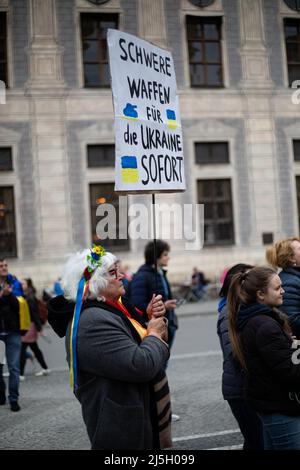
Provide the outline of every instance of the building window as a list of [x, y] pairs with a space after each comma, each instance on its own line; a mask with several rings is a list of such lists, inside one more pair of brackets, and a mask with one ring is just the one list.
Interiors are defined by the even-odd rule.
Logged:
[[197, 164], [216, 164], [229, 163], [229, 159], [228, 142], [202, 142], [200, 143], [195, 143], [195, 158]]
[[294, 161], [300, 161], [300, 140], [293, 140], [293, 147], [294, 157]]
[[118, 29], [118, 14], [88, 14], [82, 13], [81, 18], [82, 48], [84, 77], [84, 87], [110, 87], [110, 78], [106, 37], [108, 28]]
[[209, 17], [187, 16], [187, 34], [189, 58], [190, 79], [192, 87], [223, 87], [223, 82], [222, 60], [221, 33], [222, 19], [219, 17]]
[[274, 240], [274, 234], [270, 232], [264, 232], [263, 234], [262, 232], [262, 237], [263, 245], [268, 245], [273, 244]]
[[7, 20], [6, 13], [4, 12], [0, 12], [0, 80], [2, 81], [6, 84], [6, 88], [8, 85], [8, 79], [7, 52]]
[[11, 171], [13, 170], [12, 161], [12, 149], [9, 147], [0, 147], [0, 171]]
[[13, 187], [0, 187], [0, 252], [2, 257], [17, 257], [16, 242], [15, 218], [14, 201], [14, 192]]
[[115, 167], [115, 145], [88, 145], [87, 150], [88, 166], [89, 168], [108, 167]]
[[214, 0], [189, 0], [192, 4], [201, 8], [203, 8], [209, 6], [214, 3]]
[[285, 19], [284, 22], [285, 37], [286, 45], [287, 61], [289, 81], [289, 86], [292, 86], [293, 81], [300, 79], [300, 20], [296, 19]]
[[233, 214], [231, 188], [231, 179], [210, 179], [208, 180], [198, 180], [198, 204], [204, 204], [204, 241], [205, 245], [215, 245], [234, 244]]
[[[128, 228], [128, 222], [127, 207], [124, 208], [119, 206], [119, 198], [114, 191], [114, 183], [98, 183], [96, 184], [90, 184], [90, 199], [92, 230], [92, 239], [93, 243], [98, 243], [104, 246], [105, 248], [115, 250], [129, 250]], [[103, 231], [107, 232], [109, 230], [114, 234], [113, 237], [101, 240], [97, 237], [96, 228], [98, 223], [108, 218], [106, 212], [103, 218], [96, 215], [97, 208], [99, 205], [104, 203], [111, 204], [115, 209], [115, 216], [110, 221], [110, 226], [105, 226]]]
[[295, 11], [300, 11], [300, 0], [284, 0], [284, 1], [288, 7]]

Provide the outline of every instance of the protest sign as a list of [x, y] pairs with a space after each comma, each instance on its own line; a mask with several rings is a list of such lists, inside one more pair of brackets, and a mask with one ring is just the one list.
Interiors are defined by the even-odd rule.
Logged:
[[167, 51], [157, 47], [135, 36], [116, 30], [109, 29], [107, 36], [115, 117], [116, 149], [115, 174], [115, 191], [121, 193], [144, 193], [177, 192], [186, 190], [185, 184], [183, 146], [181, 125], [174, 64], [171, 54]]

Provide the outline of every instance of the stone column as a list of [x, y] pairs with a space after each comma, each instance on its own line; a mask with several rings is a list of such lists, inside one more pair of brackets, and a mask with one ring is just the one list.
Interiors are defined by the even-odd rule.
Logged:
[[61, 73], [61, 56], [62, 50], [57, 43], [56, 32], [56, 17], [55, 0], [30, 0], [31, 43], [29, 49], [30, 65], [30, 76], [26, 91], [30, 101], [30, 111], [32, 131], [32, 148], [34, 156], [34, 166], [36, 186], [36, 210], [38, 214], [39, 225], [37, 254], [37, 258], [56, 259], [71, 249], [72, 243], [70, 216], [68, 165], [66, 140], [65, 119], [65, 86]]
[[246, 87], [264, 88], [273, 86], [270, 77], [268, 54], [264, 41], [263, 21], [262, 12], [262, 4], [261, 0], [240, 0], [241, 27], [242, 43], [242, 47], [241, 51], [243, 68], [243, 86]]
[[166, 27], [164, 5], [164, 1], [160, 0], [138, 0], [139, 33], [139, 36], [146, 40], [151, 42], [160, 47], [165, 48], [167, 44], [166, 31]]
[[62, 87], [64, 83], [62, 77], [61, 57], [62, 51], [57, 42], [56, 37], [55, 6], [55, 0], [30, 0], [30, 13], [31, 41], [29, 49], [30, 65], [30, 78], [27, 84], [28, 88], [37, 88]]
[[262, 233], [269, 232], [274, 233], [274, 238], [278, 237], [280, 215], [278, 202], [277, 173], [275, 161], [276, 147], [272, 109], [272, 95], [273, 83], [270, 77], [269, 59], [264, 40], [262, 0], [240, 0], [240, 9], [242, 44], [241, 50], [243, 69], [243, 79], [241, 84], [244, 89], [245, 123], [246, 146], [245, 151], [248, 163], [250, 188], [251, 192], [250, 197], [253, 202], [253, 211], [251, 223], [252, 229], [251, 244], [262, 245]]

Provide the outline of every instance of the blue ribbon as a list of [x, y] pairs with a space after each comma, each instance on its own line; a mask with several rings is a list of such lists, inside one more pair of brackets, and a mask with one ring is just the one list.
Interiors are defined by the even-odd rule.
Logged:
[[[78, 387], [77, 382], [77, 353], [76, 349], [77, 335], [79, 321], [83, 300], [83, 296], [85, 284], [86, 281], [84, 277], [79, 281], [77, 292], [76, 303], [73, 320], [72, 325], [71, 336], [71, 384], [75, 389]], [[73, 372], [73, 378], [72, 376]]]

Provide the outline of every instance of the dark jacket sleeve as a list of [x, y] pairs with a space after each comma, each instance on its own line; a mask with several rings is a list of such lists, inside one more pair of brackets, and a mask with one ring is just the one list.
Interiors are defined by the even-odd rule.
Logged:
[[114, 316], [109, 312], [102, 310], [91, 308], [84, 311], [80, 320], [77, 345], [79, 367], [86, 372], [121, 381], [136, 383], [143, 383], [152, 380], [161, 369], [163, 369], [169, 357], [169, 350], [167, 345], [159, 339], [153, 336], [148, 336], [138, 345], [133, 339], [131, 334], [125, 326], [121, 318]]
[[1, 316], [1, 311], [3, 306], [8, 307], [16, 314], [18, 315], [19, 313], [19, 302], [16, 296], [12, 294], [7, 295], [3, 296], [0, 299], [0, 314]]
[[217, 324], [217, 333], [219, 337], [220, 344], [222, 351], [224, 360], [226, 361], [229, 357], [230, 356], [232, 356], [232, 350], [231, 343], [229, 337], [228, 321], [224, 312], [224, 310], [219, 316]]
[[131, 303], [142, 311], [146, 314], [146, 310], [149, 303], [152, 297], [152, 285], [153, 283], [148, 273], [138, 271], [135, 275], [131, 283], [130, 294], [131, 292], [130, 299]]
[[282, 280], [282, 284], [285, 291], [283, 298], [283, 303], [281, 307], [280, 307], [282, 311], [288, 315], [288, 319], [294, 335], [300, 340], [300, 281], [298, 277], [293, 275], [289, 275], [283, 272], [280, 276]]
[[227, 306], [224, 306], [219, 316], [217, 326], [217, 330], [223, 355], [222, 389], [223, 395], [225, 400], [234, 399], [243, 399], [244, 379], [244, 373], [240, 364], [233, 354], [233, 352], [229, 334], [229, 327], [227, 315]]
[[282, 382], [286, 385], [292, 387], [296, 390], [299, 390], [300, 386], [300, 363], [296, 363], [292, 359], [293, 354], [295, 351], [292, 347], [292, 339], [286, 334], [284, 332], [278, 322], [270, 321], [261, 325], [256, 334], [256, 341], [258, 350], [262, 359], [271, 370], [274, 375]]
[[8, 294], [10, 295], [5, 295], [0, 298], [0, 320], [1, 318], [0, 327], [0, 331], [13, 332], [19, 332], [20, 330], [19, 304], [17, 297], [12, 294]]

